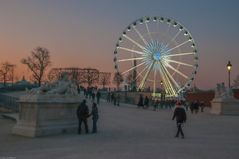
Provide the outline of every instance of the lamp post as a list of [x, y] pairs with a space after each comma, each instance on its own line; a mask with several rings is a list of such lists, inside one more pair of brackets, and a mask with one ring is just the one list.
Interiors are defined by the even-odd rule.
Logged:
[[229, 60], [227, 65], [228, 73], [228, 88], [230, 89], [231, 88], [230, 79], [230, 73], [232, 66], [232, 65]]
[[163, 81], [160, 82], [161, 86], [161, 101], [164, 101], [165, 99], [165, 93], [163, 87]]

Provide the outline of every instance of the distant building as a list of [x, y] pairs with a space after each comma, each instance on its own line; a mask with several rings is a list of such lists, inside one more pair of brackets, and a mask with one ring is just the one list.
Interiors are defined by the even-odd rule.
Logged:
[[33, 84], [26, 80], [24, 76], [23, 76], [22, 80], [18, 81], [12, 85], [12, 83], [7, 83], [5, 87], [4, 88], [3, 83], [0, 83], [0, 91], [2, 92], [17, 91], [22, 91], [27, 89], [31, 89], [37, 87], [37, 85], [35, 84]]
[[18, 85], [23, 86], [21, 85], [27, 86], [32, 85], [29, 81], [25, 80], [25, 76], [23, 76], [22, 80], [16, 82], [15, 85], [20, 86]]

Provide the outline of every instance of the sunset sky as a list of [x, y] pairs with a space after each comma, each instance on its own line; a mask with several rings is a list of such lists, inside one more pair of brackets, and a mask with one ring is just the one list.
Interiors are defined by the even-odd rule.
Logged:
[[238, 39], [239, 35], [239, 0], [152, 0], [61, 0], [0, 0], [0, 63], [7, 61], [17, 65], [17, 72], [18, 76], [30, 74], [20, 62], [21, 59], [30, 55], [30, 51], [39, 46], [47, 48], [51, 53], [52, 67], [90, 67], [99, 69], [101, 71], [114, 72], [113, 53], [115, 45], [124, 28], [135, 20], [143, 16], [162, 16], [175, 19], [187, 27], [192, 34], [199, 50], [199, 69], [195, 82], [198, 87], [204, 89], [214, 88], [217, 82], [227, 82], [227, 74], [226, 65], [229, 59], [233, 65], [232, 72], [232, 79], [235, 79], [239, 72], [239, 53], [238, 49], [239, 43]]

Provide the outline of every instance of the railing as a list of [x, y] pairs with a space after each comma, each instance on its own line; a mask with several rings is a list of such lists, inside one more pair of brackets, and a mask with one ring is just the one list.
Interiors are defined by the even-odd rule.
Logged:
[[2, 94], [0, 94], [0, 104], [4, 107], [10, 109], [14, 111], [19, 111], [18, 102], [17, 103], [18, 99], [17, 97], [13, 97], [8, 95]]

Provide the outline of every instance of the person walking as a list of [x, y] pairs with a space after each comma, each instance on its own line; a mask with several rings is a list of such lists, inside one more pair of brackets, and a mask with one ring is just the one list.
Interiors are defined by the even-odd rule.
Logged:
[[149, 108], [149, 98], [146, 96], [144, 100], [144, 107], [145, 109]]
[[117, 105], [118, 106], [120, 106], [120, 99], [121, 97], [119, 92], [118, 92], [116, 97]]
[[201, 101], [200, 104], [200, 108], [201, 112], [204, 112], [205, 105], [204, 101]]
[[177, 101], [172, 120], [174, 120], [176, 116], [176, 121], [177, 127], [178, 129], [175, 137], [179, 137], [179, 134], [181, 134], [181, 137], [184, 138], [184, 134], [182, 128], [183, 123], [185, 123], [187, 118], [186, 116], [186, 112], [182, 105], [182, 102], [181, 101]]
[[93, 90], [91, 94], [92, 102], [95, 102], [95, 97], [96, 95], [94, 91]]
[[97, 105], [94, 101], [93, 103], [92, 106], [92, 110], [90, 114], [91, 115], [92, 115], [93, 124], [92, 133], [96, 133], [97, 131], [97, 121], [99, 117], [98, 114], [98, 110]]
[[111, 93], [109, 91], [107, 94], [107, 102], [109, 102], [110, 104], [111, 100]]
[[78, 105], [77, 111], [77, 115], [79, 123], [78, 128], [78, 134], [81, 134], [81, 125], [83, 121], [85, 128], [85, 132], [88, 133], [89, 133], [87, 119], [89, 116], [89, 110], [87, 104], [86, 106], [86, 102], [85, 98], [79, 106]]
[[101, 94], [99, 90], [98, 90], [96, 94], [97, 102], [98, 106], [100, 102]]
[[139, 100], [137, 105], [139, 109], [141, 106], [143, 109], [144, 103], [144, 99], [142, 94], [140, 94]]

